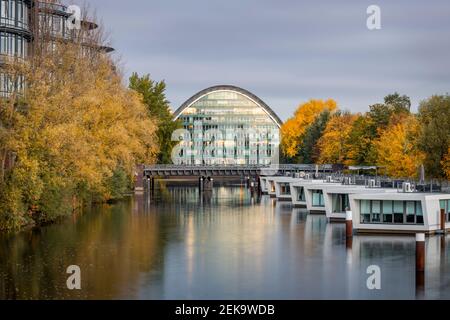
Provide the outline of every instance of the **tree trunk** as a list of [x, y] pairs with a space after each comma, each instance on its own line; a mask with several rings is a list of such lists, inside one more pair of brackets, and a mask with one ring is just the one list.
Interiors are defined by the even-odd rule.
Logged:
[[0, 182], [4, 182], [6, 167], [6, 163], [7, 153], [6, 149], [5, 149], [1, 151], [0, 158]]

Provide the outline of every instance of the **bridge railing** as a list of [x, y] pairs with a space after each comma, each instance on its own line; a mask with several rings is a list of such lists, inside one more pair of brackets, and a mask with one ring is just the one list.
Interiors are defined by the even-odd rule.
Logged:
[[[274, 168], [282, 170], [295, 170], [316, 171], [316, 165], [302, 164], [280, 164], [278, 165], [146, 165], [144, 170], [221, 170], [219, 169], [228, 170], [232, 169], [243, 170], [250, 170], [269, 169]], [[328, 171], [333, 169], [332, 165], [319, 165], [318, 168], [319, 171]]]

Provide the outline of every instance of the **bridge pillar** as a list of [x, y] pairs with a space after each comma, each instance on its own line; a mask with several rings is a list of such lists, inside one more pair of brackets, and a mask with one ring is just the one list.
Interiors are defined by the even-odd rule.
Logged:
[[155, 187], [155, 179], [153, 176], [151, 179], [151, 192], [154, 193]]
[[201, 192], [203, 191], [204, 183], [204, 179], [202, 175], [200, 178], [199, 176], [198, 188], [199, 186], [199, 191]]
[[203, 187], [205, 191], [212, 191], [213, 189], [214, 179], [211, 177], [207, 177], [203, 183], [204, 183], [204, 187]]
[[135, 192], [143, 192], [144, 190], [144, 184], [145, 180], [144, 173], [144, 165], [137, 165], [135, 169], [135, 175], [134, 188]]

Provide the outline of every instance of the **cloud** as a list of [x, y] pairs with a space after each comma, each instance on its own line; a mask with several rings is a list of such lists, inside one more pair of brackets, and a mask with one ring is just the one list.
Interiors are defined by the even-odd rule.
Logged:
[[344, 107], [353, 111], [365, 111], [368, 105], [381, 101], [386, 94], [397, 91], [411, 96], [414, 104], [435, 93], [446, 93], [450, 85], [450, 38], [449, 1], [437, 0], [431, 5], [426, 1], [377, 1], [382, 13], [382, 30], [369, 32], [366, 27], [366, 9], [372, 2], [359, 0], [347, 1], [284, 1], [238, 0], [222, 1], [200, 0], [134, 0], [126, 2], [115, 0], [91, 0], [90, 4], [111, 32], [114, 46], [124, 62], [126, 72], [150, 73], [154, 79], [166, 79], [168, 86], [168, 97], [174, 109], [199, 90], [217, 84], [232, 84], [244, 87], [262, 98], [285, 120], [299, 103], [310, 98], [334, 98]]

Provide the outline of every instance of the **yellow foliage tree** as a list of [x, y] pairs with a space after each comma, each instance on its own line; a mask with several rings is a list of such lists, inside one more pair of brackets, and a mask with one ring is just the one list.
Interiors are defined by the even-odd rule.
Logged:
[[337, 113], [330, 119], [324, 132], [318, 143], [319, 150], [320, 154], [319, 159], [319, 163], [326, 164], [349, 164], [349, 151], [348, 140], [353, 127], [353, 122], [360, 116], [355, 114], [347, 113], [341, 114]]
[[285, 155], [292, 158], [298, 155], [302, 142], [302, 138], [306, 130], [322, 112], [326, 111], [326, 110], [331, 112], [337, 110], [337, 104], [334, 100], [330, 99], [328, 100], [311, 100], [299, 106], [294, 115], [294, 116], [285, 122], [281, 129], [282, 140], [281, 145], [283, 152]]
[[87, 201], [104, 201], [114, 198], [127, 188], [133, 176], [135, 163], [154, 163], [157, 150], [155, 139], [156, 124], [150, 117], [140, 95], [124, 86], [121, 78], [108, 57], [100, 53], [86, 56], [84, 48], [76, 44], [60, 44], [55, 48], [55, 52], [38, 56], [30, 63], [14, 66], [27, 80], [26, 96], [17, 98], [15, 105], [19, 106], [14, 114], [14, 120], [5, 142], [16, 157], [16, 163], [0, 186], [0, 229], [17, 228], [32, 221], [43, 222], [52, 221], [61, 215], [68, 214]]
[[448, 151], [441, 163], [443, 168], [443, 170], [447, 178], [450, 179], [450, 146], [448, 150]]
[[375, 142], [378, 158], [376, 163], [380, 166], [385, 167], [387, 174], [393, 177], [414, 177], [418, 175], [418, 169], [424, 160], [424, 154], [418, 148], [417, 140], [420, 130], [420, 124], [415, 115], [405, 115], [402, 119], [398, 119], [394, 122], [390, 124], [386, 130], [382, 132], [380, 138]]

